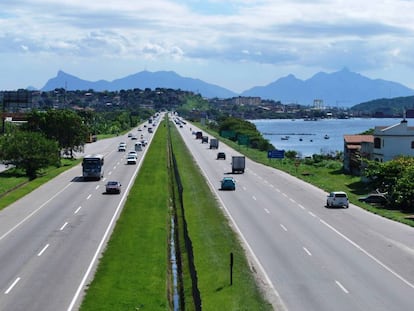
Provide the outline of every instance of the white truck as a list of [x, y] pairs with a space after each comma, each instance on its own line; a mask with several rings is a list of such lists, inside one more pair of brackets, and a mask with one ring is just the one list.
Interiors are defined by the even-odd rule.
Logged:
[[232, 156], [232, 163], [231, 161], [232, 169], [232, 173], [244, 173], [245, 169], [245, 156]]

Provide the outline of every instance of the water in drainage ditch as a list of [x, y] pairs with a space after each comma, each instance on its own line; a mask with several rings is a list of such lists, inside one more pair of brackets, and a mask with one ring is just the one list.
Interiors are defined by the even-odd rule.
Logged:
[[175, 311], [179, 311], [180, 301], [178, 290], [178, 272], [176, 256], [175, 239], [175, 224], [174, 219], [175, 218], [171, 217], [171, 224], [170, 245], [170, 256], [171, 268], [173, 280], [173, 310]]

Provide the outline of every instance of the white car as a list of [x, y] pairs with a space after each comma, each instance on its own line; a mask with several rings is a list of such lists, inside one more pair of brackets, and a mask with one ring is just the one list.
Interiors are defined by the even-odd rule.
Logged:
[[133, 156], [136, 158], [138, 157], [138, 155], [136, 151], [129, 151], [128, 156], [128, 157]]
[[127, 158], [127, 164], [137, 164], [137, 158], [133, 155], [129, 155]]
[[330, 192], [328, 196], [327, 197], [326, 206], [329, 207], [343, 207], [348, 208], [349, 206], [349, 200], [346, 193], [342, 191], [333, 191], [335, 192]]

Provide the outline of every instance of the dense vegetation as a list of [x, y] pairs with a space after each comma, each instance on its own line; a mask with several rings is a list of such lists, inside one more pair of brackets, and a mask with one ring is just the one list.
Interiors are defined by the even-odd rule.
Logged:
[[351, 108], [351, 111], [355, 112], [358, 115], [372, 117], [402, 117], [405, 110], [414, 109], [414, 96], [410, 96], [406, 97], [388, 98], [378, 99], [356, 105]]
[[55, 165], [60, 166], [60, 157], [68, 157], [73, 158], [74, 152], [78, 151], [82, 151], [85, 143], [90, 142], [90, 136], [93, 134], [118, 134], [129, 129], [137, 124], [143, 118], [147, 118], [152, 111], [146, 111], [140, 115], [134, 112], [117, 109], [113, 111], [99, 112], [81, 110], [77, 111], [66, 109], [49, 109], [42, 111], [34, 110], [26, 115], [27, 122], [19, 126], [8, 125], [5, 129], [5, 133], [0, 138], [0, 160], [5, 163], [10, 164], [25, 171], [27, 176], [32, 179], [37, 177], [41, 169], [45, 168], [51, 165]]
[[386, 193], [390, 201], [387, 207], [400, 210], [404, 212], [414, 212], [414, 183], [413, 179], [414, 173], [414, 158], [410, 157], [401, 157], [391, 161], [383, 162], [377, 162], [373, 161], [369, 162], [368, 166], [364, 173], [371, 181], [370, 183], [373, 189], [377, 189], [382, 193]]
[[208, 125], [209, 127], [217, 132], [222, 136], [226, 134], [229, 139], [243, 145], [246, 145], [251, 148], [257, 149], [262, 151], [266, 151], [276, 149], [268, 140], [264, 139], [260, 132], [259, 132], [254, 124], [245, 120], [237, 118], [231, 117], [223, 117], [215, 122], [210, 122]]

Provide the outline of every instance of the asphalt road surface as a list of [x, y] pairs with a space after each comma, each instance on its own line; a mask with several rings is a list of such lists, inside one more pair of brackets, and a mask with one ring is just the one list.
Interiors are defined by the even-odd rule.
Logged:
[[[127, 151], [132, 150], [135, 142], [125, 135], [86, 145], [85, 153], [100, 153], [105, 155], [104, 178], [99, 181], [83, 181], [81, 165], [67, 171], [0, 212], [0, 311], [41, 311], [74, 310], [78, 309], [83, 293], [93, 276], [94, 270], [121, 210], [127, 194], [141, 164], [148, 147], [139, 152], [137, 165], [126, 165], [126, 152], [117, 152], [118, 143], [124, 140], [127, 144]], [[110, 195], [105, 193], [105, 183], [109, 180], [119, 180], [122, 185], [121, 195]], [[150, 142], [153, 135], [148, 133], [144, 127], [142, 132], [133, 129], [140, 139], [141, 134]]]
[[[395, 310], [402, 311], [410, 311], [414, 309], [414, 229], [367, 212], [351, 203], [349, 209], [325, 208], [327, 193], [313, 186], [280, 171], [247, 160], [245, 174], [231, 174], [231, 156], [239, 154], [221, 142], [218, 150], [210, 150], [208, 144], [203, 144], [191, 133], [198, 129], [193, 125], [188, 123], [182, 128], [178, 128], [194, 158], [219, 200], [230, 221], [238, 232], [245, 246], [252, 263], [263, 282], [268, 294], [276, 309], [298, 311], [366, 310], [385, 311]], [[236, 191], [220, 191], [220, 179], [224, 176], [233, 176], [236, 180]], [[225, 151], [227, 160], [216, 160], [217, 151]]]

